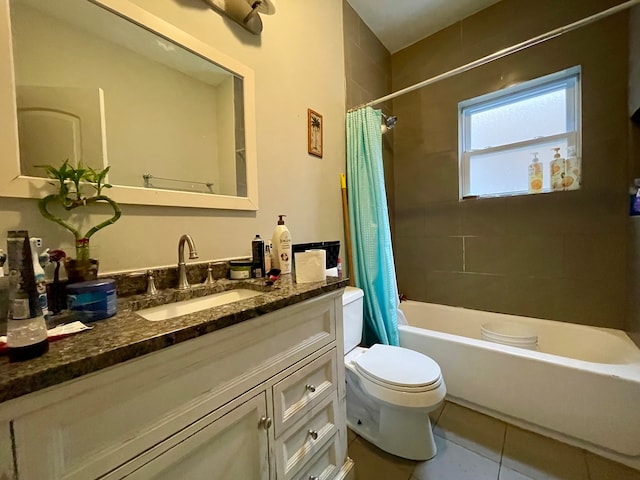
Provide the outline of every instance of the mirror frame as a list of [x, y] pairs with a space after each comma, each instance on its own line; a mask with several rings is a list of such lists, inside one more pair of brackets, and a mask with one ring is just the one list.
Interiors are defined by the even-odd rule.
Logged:
[[[255, 75], [252, 69], [141, 8], [125, 0], [85, 0], [138, 25], [230, 71], [243, 79], [247, 197], [239, 197], [115, 185], [109, 191], [109, 196], [119, 203], [156, 206], [167, 206], [258, 211], [258, 185], [256, 139], [255, 90]], [[16, 93], [11, 31], [9, 0], [0, 0], [0, 132], [4, 132], [0, 137], [0, 197], [40, 198], [54, 191], [48, 179], [20, 175], [20, 169]]]

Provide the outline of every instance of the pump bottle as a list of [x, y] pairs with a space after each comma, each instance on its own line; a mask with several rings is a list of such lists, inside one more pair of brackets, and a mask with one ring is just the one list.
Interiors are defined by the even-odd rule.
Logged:
[[528, 176], [529, 193], [541, 193], [543, 190], [543, 176], [542, 165], [539, 160], [537, 156], [537, 152], [532, 153], [534, 156], [528, 170], [529, 175]]
[[292, 249], [291, 235], [283, 220], [286, 215], [278, 215], [279, 217], [278, 223], [274, 231], [272, 238], [272, 267], [280, 269], [282, 274], [286, 274], [291, 273]]

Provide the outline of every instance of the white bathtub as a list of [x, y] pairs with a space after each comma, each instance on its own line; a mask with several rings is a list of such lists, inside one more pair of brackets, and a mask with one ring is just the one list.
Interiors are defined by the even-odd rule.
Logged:
[[[451, 400], [523, 427], [580, 447], [640, 469], [640, 350], [622, 331], [417, 302], [407, 301], [400, 304], [409, 324], [400, 326], [400, 345], [426, 354], [439, 363], [447, 386], [448, 396]], [[481, 340], [481, 325], [496, 321], [514, 321], [535, 329], [538, 335], [538, 350], [534, 351], [493, 343]]]

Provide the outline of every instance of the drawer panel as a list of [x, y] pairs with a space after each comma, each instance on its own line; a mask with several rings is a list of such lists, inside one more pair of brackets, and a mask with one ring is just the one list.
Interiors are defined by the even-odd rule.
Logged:
[[[24, 399], [23, 412], [14, 419], [18, 469], [22, 480], [97, 478], [119, 466], [257, 385], [334, 341], [336, 337], [334, 300], [319, 297], [231, 326], [36, 394]], [[20, 447], [39, 444], [37, 449]]]
[[328, 442], [326, 446], [321, 449], [310, 461], [308, 465], [303, 468], [300, 473], [293, 477], [296, 480], [329, 480], [334, 478], [338, 473], [342, 463], [339, 459], [339, 455], [334, 436], [334, 439]]
[[338, 408], [337, 392], [335, 391], [315, 407], [303, 418], [290, 428], [276, 441], [277, 469], [277, 478], [290, 480], [299, 470], [302, 466], [322, 448], [327, 441], [334, 438], [337, 432], [336, 419]]
[[329, 394], [337, 389], [337, 372], [336, 349], [333, 349], [278, 383], [273, 387], [274, 399], [274, 409], [275, 433], [276, 437], [283, 433], [288, 427], [294, 423]]

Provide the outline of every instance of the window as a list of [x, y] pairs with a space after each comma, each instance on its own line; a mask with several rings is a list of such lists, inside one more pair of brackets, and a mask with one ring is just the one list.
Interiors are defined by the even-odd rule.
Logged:
[[580, 159], [580, 68], [579, 66], [459, 103], [460, 180], [461, 197], [529, 194], [529, 168], [535, 153], [542, 167], [542, 192], [551, 191], [551, 163], [554, 153], [553, 148], [559, 148], [561, 157], [574, 156]]

